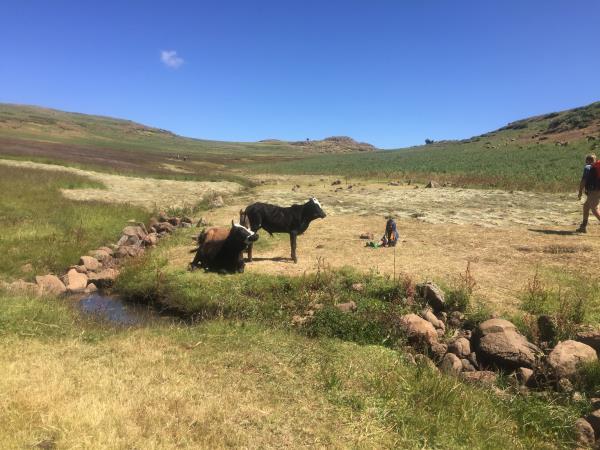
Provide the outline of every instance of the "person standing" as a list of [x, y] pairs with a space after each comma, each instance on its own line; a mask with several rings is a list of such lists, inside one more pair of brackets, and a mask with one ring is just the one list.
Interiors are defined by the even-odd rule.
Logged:
[[576, 232], [581, 233], [586, 233], [590, 211], [593, 213], [596, 218], [600, 221], [600, 212], [597, 210], [600, 203], [600, 166], [595, 154], [590, 154], [586, 156], [584, 169], [581, 181], [579, 187], [578, 199], [581, 200], [584, 190], [586, 195], [586, 199], [583, 205], [583, 217], [582, 222]]

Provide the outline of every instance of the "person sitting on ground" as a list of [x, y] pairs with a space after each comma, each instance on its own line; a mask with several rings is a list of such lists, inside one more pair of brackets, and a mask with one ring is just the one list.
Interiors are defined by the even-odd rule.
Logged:
[[600, 162], [598, 162], [595, 154], [590, 154], [586, 156], [585, 165], [582, 178], [579, 187], [578, 199], [581, 200], [584, 190], [586, 195], [586, 199], [583, 205], [583, 220], [576, 232], [582, 233], [586, 233], [590, 210], [600, 222], [600, 212], [597, 210], [600, 203]]
[[391, 218], [387, 220], [386, 225], [385, 233], [381, 239], [381, 245], [385, 247], [387, 246], [392, 247], [396, 246], [397, 242], [399, 238], [399, 234], [397, 230], [397, 226], [395, 221]]

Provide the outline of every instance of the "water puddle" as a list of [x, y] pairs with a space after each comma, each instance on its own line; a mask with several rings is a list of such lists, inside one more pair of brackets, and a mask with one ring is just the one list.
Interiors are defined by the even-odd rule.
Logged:
[[127, 326], [139, 325], [150, 321], [159, 317], [158, 313], [148, 306], [138, 305], [125, 302], [118, 298], [98, 293], [94, 293], [80, 300], [79, 305], [80, 310], [84, 315], [91, 316], [95, 319], [102, 320], [120, 325]]

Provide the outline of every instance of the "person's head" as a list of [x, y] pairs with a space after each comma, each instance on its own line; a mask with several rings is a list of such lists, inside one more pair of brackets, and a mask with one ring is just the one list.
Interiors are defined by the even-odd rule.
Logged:
[[597, 158], [595, 154], [588, 154], [585, 159], [586, 164], [593, 164], [596, 162]]

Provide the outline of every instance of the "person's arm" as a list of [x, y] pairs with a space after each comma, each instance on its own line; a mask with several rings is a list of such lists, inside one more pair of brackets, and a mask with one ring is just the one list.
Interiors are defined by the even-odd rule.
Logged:
[[578, 199], [581, 200], [584, 188], [585, 188], [586, 180], [587, 179], [583, 178], [582, 179], [579, 186]]

